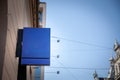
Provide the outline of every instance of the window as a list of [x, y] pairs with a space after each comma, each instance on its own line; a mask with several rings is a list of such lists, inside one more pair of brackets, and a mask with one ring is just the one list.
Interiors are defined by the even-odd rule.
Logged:
[[36, 67], [38, 68], [35, 68], [34, 75], [34, 80], [40, 80], [40, 74], [41, 70], [40, 72], [40, 67]]
[[42, 23], [43, 21], [43, 9], [44, 8], [40, 7], [38, 16], [39, 18], [39, 22]]
[[44, 2], [40, 2], [38, 10], [38, 17], [39, 21], [38, 19], [39, 23], [39, 27], [45, 27], [46, 23], [46, 3]]

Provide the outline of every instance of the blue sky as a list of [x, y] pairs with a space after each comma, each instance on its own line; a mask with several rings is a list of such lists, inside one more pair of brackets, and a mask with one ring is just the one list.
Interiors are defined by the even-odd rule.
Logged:
[[[45, 80], [93, 80], [93, 74], [95, 70], [95, 68], [97, 72], [100, 77], [107, 77], [108, 71], [109, 70], [99, 70], [96, 68], [109, 68], [109, 59], [111, 56], [115, 56], [115, 54], [113, 50], [113, 46], [116, 38], [120, 43], [120, 1], [118, 0], [40, 0], [47, 3], [47, 7], [46, 26], [47, 27], [51, 28], [51, 36], [56, 36], [51, 38], [51, 65], [45, 68]], [[79, 69], [62, 68], [64, 67], [79, 68]], [[53, 57], [60, 54], [60, 58]], [[59, 75], [56, 74], [57, 71], [61, 71]], [[59, 38], [60, 42], [58, 44], [57, 41]], [[93, 68], [92, 70], [87, 68]], [[88, 69], [83, 69], [86, 68]]]

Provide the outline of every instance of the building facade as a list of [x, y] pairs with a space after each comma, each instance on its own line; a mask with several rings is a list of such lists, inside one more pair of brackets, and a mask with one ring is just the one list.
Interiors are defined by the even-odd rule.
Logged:
[[114, 62], [114, 58], [112, 56], [109, 61], [110, 61], [110, 68], [108, 74], [108, 78], [107, 76], [108, 80], [114, 80], [115, 75]]
[[[45, 27], [46, 15], [46, 3], [39, 2], [39, 0], [0, 0], [0, 11], [1, 9], [0, 16], [0, 49], [0, 80], [24, 80], [23, 78], [19, 79], [18, 75], [19, 67], [19, 57], [16, 57], [16, 51], [17, 37], [18, 29], [23, 29], [25, 27], [33, 27], [38, 28], [38, 27], [42, 28]], [[27, 66], [26, 71], [26, 76], [27, 76], [25, 80], [35, 80], [34, 73], [35, 69], [34, 67], [36, 66]], [[40, 65], [41, 71], [44, 71], [44, 67]], [[39, 16], [40, 12], [43, 15]], [[44, 80], [44, 77], [40, 79], [43, 80]], [[41, 74], [41, 76], [44, 76], [44, 74]], [[39, 22], [40, 20], [38, 19], [41, 19], [41, 22]]]
[[[109, 69], [107, 80], [120, 80], [120, 45], [117, 40], [116, 40], [114, 44], [114, 47], [113, 48], [115, 52], [115, 57], [113, 58], [114, 57], [110, 58], [110, 71]], [[96, 80], [100, 80], [96, 72], [94, 74], [94, 79]]]
[[114, 63], [115, 73], [115, 80], [120, 80], [120, 44], [116, 41], [114, 45], [114, 50], [116, 54], [116, 55], [114, 59]]
[[108, 78], [99, 77], [96, 71], [95, 71], [93, 75], [94, 79], [95, 80], [108, 80]]

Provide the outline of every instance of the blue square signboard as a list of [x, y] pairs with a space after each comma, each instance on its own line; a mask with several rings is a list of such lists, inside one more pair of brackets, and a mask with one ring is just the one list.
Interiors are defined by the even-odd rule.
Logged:
[[21, 64], [26, 65], [50, 65], [50, 28], [24, 28], [23, 31], [23, 36], [22, 49]]

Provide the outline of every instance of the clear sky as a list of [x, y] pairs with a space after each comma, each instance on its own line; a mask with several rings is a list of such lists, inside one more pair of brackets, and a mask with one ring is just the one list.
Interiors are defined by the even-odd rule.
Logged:
[[[102, 70], [100, 69], [103, 68], [109, 68], [110, 65], [109, 62], [110, 57], [115, 56], [115, 52], [113, 50], [113, 46], [116, 38], [120, 44], [120, 0], [40, 0], [47, 3], [47, 7], [46, 26], [47, 27], [51, 28], [51, 65], [45, 68], [45, 80], [93, 80], [93, 74], [95, 70], [96, 70], [99, 76], [102, 77], [107, 77], [108, 73], [108, 69]], [[59, 58], [53, 57], [57, 55], [61, 55], [60, 56]], [[56, 74], [57, 71], [60, 71], [60, 74]], [[59, 38], [60, 42], [58, 44], [57, 41]]]

